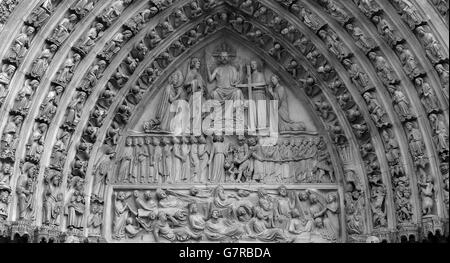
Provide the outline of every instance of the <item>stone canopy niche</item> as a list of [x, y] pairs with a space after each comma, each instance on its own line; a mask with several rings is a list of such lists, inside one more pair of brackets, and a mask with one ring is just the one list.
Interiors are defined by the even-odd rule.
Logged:
[[[315, 125], [305, 105], [306, 98], [299, 98], [278, 74], [278, 70], [239, 43], [223, 37], [169, 70], [170, 76], [155, 92], [153, 98], [138, 121], [124, 134], [117, 147], [114, 175], [107, 188], [93, 186], [93, 194], [105, 196], [105, 238], [110, 242], [293, 242], [298, 243], [343, 241], [343, 214], [342, 190], [338, 185], [335, 172], [325, 138]], [[207, 108], [203, 113], [201, 107]]]

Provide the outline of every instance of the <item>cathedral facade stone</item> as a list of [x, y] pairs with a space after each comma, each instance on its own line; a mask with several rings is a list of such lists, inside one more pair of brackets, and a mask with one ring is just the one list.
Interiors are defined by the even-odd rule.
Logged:
[[0, 241], [7, 242], [207, 243], [213, 242], [264, 243], [356, 243], [422, 241], [432, 237], [449, 237], [449, 139], [449, 80], [448, 1], [384, 0], [174, 0], [16, 0], [0, 2], [0, 194]]

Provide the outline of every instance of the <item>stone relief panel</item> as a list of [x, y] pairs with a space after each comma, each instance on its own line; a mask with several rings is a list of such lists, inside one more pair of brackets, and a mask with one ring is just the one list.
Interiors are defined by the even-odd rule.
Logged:
[[293, 243], [336, 242], [340, 236], [340, 208], [337, 190], [296, 189], [282, 186], [267, 188], [228, 186], [218, 185], [214, 187], [198, 187], [171, 189], [155, 188], [137, 189], [113, 189], [111, 199], [111, 218], [107, 222], [113, 242], [194, 242], [250, 242]]
[[[169, 133], [183, 128], [176, 124], [179, 120], [183, 124], [183, 118], [173, 120], [175, 112], [169, 113], [172, 102], [183, 100], [192, 104], [195, 92], [200, 92], [203, 107], [207, 106], [205, 102], [209, 100], [216, 100], [222, 103], [227, 100], [235, 101], [240, 100], [247, 100], [251, 97], [256, 104], [252, 114], [249, 106], [244, 106], [244, 129], [270, 129], [270, 110], [269, 100], [278, 100], [278, 132], [283, 133], [306, 131], [314, 133], [317, 129], [314, 125], [305, 107], [297, 100], [292, 92], [272, 69], [258, 55], [253, 53], [238, 43], [227, 40], [212, 44], [204, 48], [202, 52], [195, 54], [187, 61], [180, 64], [157, 94], [155, 99], [143, 115], [138, 125], [144, 128], [135, 128], [136, 131]], [[228, 108], [224, 108], [222, 112], [227, 112]], [[202, 122], [206, 116], [202, 116]]]
[[[168, 136], [131, 136], [126, 139], [125, 145], [115, 163], [117, 168], [115, 173], [114, 184], [214, 184], [221, 183], [264, 184], [325, 184], [336, 183], [333, 166], [323, 138], [318, 136], [294, 136], [279, 138], [274, 145], [268, 146], [263, 142], [264, 138], [244, 136], [215, 136], [186, 136], [182, 137]], [[103, 161], [97, 169], [102, 169]], [[104, 162], [112, 163], [108, 159]]]

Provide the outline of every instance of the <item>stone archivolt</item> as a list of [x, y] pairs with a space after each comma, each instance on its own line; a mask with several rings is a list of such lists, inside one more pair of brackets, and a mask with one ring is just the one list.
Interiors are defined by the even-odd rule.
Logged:
[[[441, 31], [448, 30], [448, 4], [443, 1], [340, 1], [336, 0], [276, 1], [163, 0], [159, 1], [107, 0], [72, 1], [64, 0], [6, 1], [0, 5], [0, 36], [7, 40], [0, 44], [0, 139], [0, 232], [7, 237], [27, 236], [29, 241], [75, 242], [86, 238], [91, 241], [134, 242], [138, 240], [179, 242], [188, 240], [258, 242], [364, 242], [373, 236], [394, 243], [407, 238], [421, 239], [431, 233], [448, 234], [448, 43]], [[258, 151], [258, 138], [244, 137], [246, 149], [239, 153], [239, 139], [236, 135], [225, 138], [229, 160], [223, 160], [223, 179], [213, 180], [201, 170], [214, 165], [214, 158], [203, 163], [192, 156], [193, 149], [214, 148], [215, 138], [207, 136], [202, 144], [198, 138], [172, 136], [161, 128], [154, 104], [164, 88], [173, 84], [175, 91], [198, 87], [214, 98], [207, 72], [213, 57], [201, 52], [226, 40], [247, 60], [237, 62], [244, 67], [253, 59], [263, 62], [268, 88], [273, 84], [269, 74], [276, 74], [291, 97], [287, 100], [291, 106], [281, 118], [293, 122], [292, 104], [303, 105], [311, 121], [312, 135], [287, 123], [282, 129], [292, 128], [293, 134], [282, 136], [273, 150], [287, 153], [288, 157], [258, 159], [256, 153], [246, 161], [238, 161], [239, 154]], [[255, 175], [257, 161], [282, 170], [278, 175]], [[183, 157], [183, 145], [188, 145], [189, 168], [177, 170], [176, 151]], [[195, 76], [196, 81], [178, 87], [172, 80], [176, 70], [182, 70], [183, 80]], [[188, 75], [184, 69], [198, 57], [199, 62], [197, 75]], [[154, 160], [156, 141], [160, 142], [161, 157], [172, 160]], [[322, 138], [327, 146], [316, 150], [315, 138]], [[16, 17], [23, 17], [22, 24], [14, 23]]]

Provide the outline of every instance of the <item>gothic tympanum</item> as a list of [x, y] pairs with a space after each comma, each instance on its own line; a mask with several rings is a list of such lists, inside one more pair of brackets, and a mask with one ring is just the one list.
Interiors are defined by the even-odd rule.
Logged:
[[448, 1], [430, 0], [258, 0], [76, 0], [9, 0], [0, 2], [0, 190], [0, 236], [16, 241], [25, 239], [31, 242], [149, 242], [325, 243], [421, 240], [431, 235], [448, 235], [448, 155], [448, 90], [449, 84], [448, 37]]

